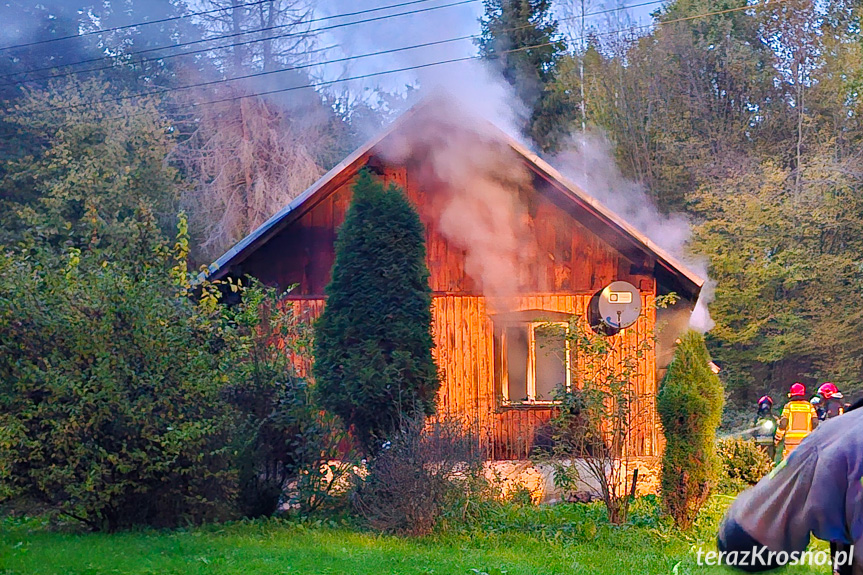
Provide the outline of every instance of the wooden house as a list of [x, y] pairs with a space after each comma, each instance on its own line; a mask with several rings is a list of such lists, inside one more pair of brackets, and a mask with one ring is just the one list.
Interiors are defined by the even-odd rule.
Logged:
[[[592, 297], [612, 281], [626, 281], [639, 289], [643, 311], [635, 324], [614, 336], [622, 353], [651, 338], [657, 321], [652, 303], [657, 294], [675, 292], [690, 310], [705, 281], [570, 181], [519, 142], [484, 121], [465, 116], [442, 103], [425, 103], [406, 113], [387, 130], [366, 143], [216, 261], [207, 272], [211, 278], [250, 275], [282, 289], [297, 284], [290, 295], [297, 310], [313, 319], [326, 303], [324, 293], [334, 260], [334, 241], [350, 202], [352, 178], [364, 167], [401, 186], [426, 226], [427, 259], [433, 296], [435, 355], [442, 377], [438, 412], [476, 422], [491, 460], [526, 459], [555, 409], [550, 388], [565, 379], [568, 385], [579, 385], [579, 360], [565, 350], [565, 321], [573, 314], [584, 316]], [[637, 456], [656, 457], [663, 444], [654, 402], [658, 380], [655, 348], [639, 359], [638, 374], [632, 383], [644, 408], [634, 424], [633, 447]], [[516, 250], [512, 262], [498, 262], [504, 269], [488, 270], [488, 261], [500, 256], [496, 249]], [[542, 349], [559, 347], [564, 366], [551, 364]], [[503, 236], [485, 241], [475, 230], [508, 228]], [[473, 194], [488, 193], [487, 187], [496, 187], [493, 194], [473, 204]], [[509, 293], [492, 292], [494, 282], [510, 285]], [[475, 252], [477, 243], [486, 243], [491, 255]], [[550, 321], [559, 322], [560, 330], [540, 329]]]

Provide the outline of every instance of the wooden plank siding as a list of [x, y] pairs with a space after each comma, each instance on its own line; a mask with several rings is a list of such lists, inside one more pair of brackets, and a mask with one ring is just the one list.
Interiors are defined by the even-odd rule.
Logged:
[[[494, 334], [492, 317], [488, 313], [485, 297], [438, 294], [433, 297], [433, 329], [435, 345], [434, 356], [441, 373], [441, 386], [438, 399], [438, 410], [442, 416], [457, 419], [474, 426], [490, 459], [524, 459], [528, 457], [537, 441], [548, 441], [548, 423], [553, 414], [553, 406], [507, 406], [502, 403], [499, 381], [494, 372]], [[655, 405], [656, 385], [655, 354], [653, 345], [639, 364], [633, 383], [639, 403], [635, 410], [630, 447], [633, 454], [640, 456], [658, 455], [661, 448], [659, 426]], [[513, 311], [544, 311], [583, 316], [591, 294], [543, 295], [520, 296], [513, 303]], [[655, 323], [655, 311], [652, 306], [654, 294], [642, 294], [644, 311], [635, 325], [612, 338], [618, 354], [630, 353], [647, 341], [652, 341], [652, 333]], [[324, 300], [317, 298], [299, 298], [291, 301], [296, 313], [302, 318], [311, 320], [323, 310]], [[579, 387], [584, 377], [584, 358], [577, 358], [573, 384]]]
[[[554, 412], [551, 406], [503, 406], [496, 381], [494, 339], [491, 304], [482, 294], [482, 286], [465, 272], [465, 251], [446, 239], [439, 226], [440, 211], [448, 192], [427, 182], [420, 184], [420, 167], [391, 166], [373, 157], [366, 158], [387, 181], [398, 183], [417, 210], [426, 230], [426, 249], [433, 299], [435, 358], [443, 378], [438, 402], [440, 414], [459, 418], [476, 426], [492, 459], [525, 459]], [[583, 316], [591, 296], [614, 280], [629, 281], [641, 290], [646, 310], [637, 323], [614, 338], [621, 354], [630, 351], [650, 337], [655, 324], [655, 312], [650, 307], [657, 290], [651, 262], [617, 250], [599, 236], [571, 201], [564, 201], [558, 191], [536, 175], [533, 191], [524, 197], [536, 254], [519, 274], [521, 296], [505, 303], [506, 311], [538, 310]], [[324, 293], [335, 257], [334, 244], [339, 226], [343, 223], [351, 198], [352, 175], [346, 174], [335, 182], [333, 191], [299, 205], [290, 223], [234, 268], [234, 273], [253, 275], [265, 283], [283, 288], [296, 285], [291, 294], [294, 308], [303, 318], [312, 319], [324, 308]], [[634, 425], [632, 449], [639, 455], [657, 455], [662, 446], [655, 409], [656, 380], [654, 351], [640, 360], [634, 385], [644, 404]]]
[[[562, 208], [552, 189], [525, 197], [530, 218], [527, 226], [534, 232], [536, 256], [527, 270], [520, 270], [521, 293], [562, 293], [595, 292], [614, 280], [628, 281], [643, 290], [653, 291], [654, 278], [644, 270], [644, 262], [632, 261], [611, 247], [579, 220], [577, 215]], [[249, 256], [238, 269], [239, 273], [253, 275], [265, 283], [285, 287], [296, 284], [295, 295], [322, 296], [334, 261], [334, 244], [338, 227], [342, 224], [350, 201], [352, 180], [347, 180], [315, 204], [303, 207], [303, 212], [295, 215], [297, 220]], [[424, 187], [403, 167], [386, 169], [383, 178], [402, 186], [408, 198], [417, 209], [426, 228], [426, 247], [431, 286], [434, 292], [482, 295], [482, 287], [465, 272], [465, 251], [453, 245], [441, 232], [437, 224], [441, 202], [446, 195], [446, 191]], [[537, 188], [543, 184], [537, 179]]]

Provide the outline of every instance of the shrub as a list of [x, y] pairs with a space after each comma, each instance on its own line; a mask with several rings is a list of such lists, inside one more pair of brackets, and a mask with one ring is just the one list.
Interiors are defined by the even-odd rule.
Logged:
[[[283, 502], [307, 514], [332, 501], [333, 489], [331, 482], [341, 476], [347, 468], [329, 462], [344, 456], [339, 450], [339, 445], [345, 443], [345, 432], [334, 418], [324, 413], [314, 400], [313, 387], [296, 373], [295, 364], [306, 360], [311, 343], [311, 327], [297, 318], [290, 303], [285, 300], [289, 292], [281, 293], [250, 279], [247, 285], [231, 281], [217, 287], [239, 291], [241, 304], [219, 308], [225, 331], [232, 328], [233, 365], [228, 366], [231, 376], [221, 393], [223, 399], [237, 411], [232, 445], [238, 477], [238, 511], [243, 517], [271, 516]], [[284, 501], [287, 487], [292, 486], [289, 501]]]
[[[305, 349], [302, 328], [274, 290], [234, 283], [204, 285], [197, 303], [186, 296], [186, 240], [183, 226], [175, 255], [152, 233], [139, 233], [140, 244], [129, 249], [149, 256], [133, 261], [110, 261], [111, 251], [73, 250], [65, 258], [35, 243], [26, 251], [0, 253], [0, 498], [31, 502], [81, 521], [94, 530], [113, 530], [139, 524], [160, 526], [240, 515], [266, 515], [276, 510], [287, 481], [327, 487], [322, 468], [335, 451], [329, 421], [313, 403], [307, 383], [296, 376], [290, 356]], [[218, 305], [220, 290], [229, 288], [243, 296], [232, 307]], [[322, 497], [305, 497], [308, 507], [320, 506]], [[154, 230], [144, 222], [141, 231]]]
[[424, 230], [418, 215], [396, 185], [385, 187], [365, 170], [358, 177], [353, 189], [354, 197], [338, 236], [332, 279], [326, 290], [327, 304], [316, 325], [314, 373], [321, 403], [326, 409], [339, 416], [355, 434], [367, 453], [372, 454], [405, 421], [404, 414], [432, 414], [440, 379], [432, 357], [431, 296], [425, 259]]
[[755, 484], [772, 470], [773, 464], [768, 454], [750, 439], [727, 438], [718, 440], [717, 445], [717, 452], [722, 465], [722, 473], [718, 488], [724, 493], [735, 494]]
[[423, 425], [423, 417], [419, 416], [401, 423], [400, 430], [369, 464], [366, 477], [360, 481], [354, 496], [355, 509], [375, 528], [382, 531], [410, 535], [420, 535], [428, 533], [433, 529], [447, 508], [468, 504], [482, 474], [484, 463], [477, 438], [456, 423], [436, 421]]
[[633, 382], [638, 376], [638, 363], [651, 348], [651, 340], [630, 344], [622, 350], [614, 337], [593, 332], [582, 318], [572, 317], [568, 338], [571, 349], [579, 358], [581, 386], [568, 391], [561, 387], [556, 390], [556, 399], [560, 401], [559, 409], [551, 421], [552, 448], [546, 452], [538, 451], [533, 458], [552, 464], [554, 468], [554, 481], [556, 486], [572, 493], [580, 491], [589, 483], [597, 485], [611, 523], [620, 524], [627, 520], [631, 489], [633, 422], [638, 420], [648, 405], [644, 397], [637, 395]]
[[44, 251], [22, 256], [0, 255], [0, 484], [6, 495], [28, 498], [83, 522], [95, 530], [112, 530], [135, 524], [174, 525], [183, 519], [198, 520], [223, 516], [236, 487], [227, 448], [233, 415], [218, 398], [225, 376], [219, 365], [227, 349], [209, 319], [190, 301], [177, 295], [177, 287], [160, 266], [127, 270], [93, 253], [74, 252], [64, 261]]
[[723, 403], [723, 389], [719, 377], [709, 369], [710, 358], [702, 335], [691, 331], [681, 337], [659, 391], [657, 405], [666, 440], [661, 479], [661, 490], [665, 506], [680, 528], [689, 528], [712, 488], [716, 486], [720, 467], [716, 452], [716, 431], [720, 423]]

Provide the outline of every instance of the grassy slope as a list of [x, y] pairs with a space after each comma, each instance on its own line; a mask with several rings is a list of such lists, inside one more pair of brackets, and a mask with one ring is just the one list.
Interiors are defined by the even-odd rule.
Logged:
[[[0, 574], [98, 574], [119, 573], [142, 574], [317, 574], [321, 573], [371, 575], [400, 574], [526, 574], [582, 573], [590, 575], [728, 573], [724, 568], [697, 567], [692, 548], [712, 549], [716, 524], [727, 501], [715, 498], [693, 532], [681, 536], [658, 518], [654, 505], [644, 504], [633, 514], [633, 524], [619, 529], [606, 524], [599, 506], [562, 505], [551, 508], [509, 507], [484, 511], [482, 521], [471, 528], [451, 529], [435, 536], [413, 539], [377, 535], [345, 526], [310, 526], [282, 521], [247, 522], [168, 532], [132, 532], [109, 535], [51, 532], [37, 526], [7, 522], [0, 533]], [[789, 568], [784, 574], [827, 573], [827, 568]]]

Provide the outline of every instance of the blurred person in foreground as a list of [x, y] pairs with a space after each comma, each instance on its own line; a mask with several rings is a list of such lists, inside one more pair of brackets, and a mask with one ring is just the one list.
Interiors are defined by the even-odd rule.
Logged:
[[862, 399], [848, 409], [844, 415], [827, 420], [801, 442], [793, 452], [755, 486], [741, 493], [728, 510], [719, 529], [717, 545], [721, 553], [738, 552], [734, 566], [747, 572], [759, 572], [780, 567], [790, 559], [790, 554], [805, 551], [811, 536], [830, 542], [833, 573], [841, 575], [863, 575], [863, 408]]

